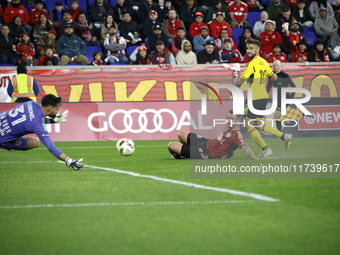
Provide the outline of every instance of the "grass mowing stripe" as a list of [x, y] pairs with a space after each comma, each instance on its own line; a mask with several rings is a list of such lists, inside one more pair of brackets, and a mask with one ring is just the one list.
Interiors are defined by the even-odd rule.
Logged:
[[141, 206], [164, 205], [189, 205], [204, 204], [218, 204], [241, 203], [252, 203], [257, 201], [251, 200], [227, 200], [225, 201], [175, 201], [153, 202], [133, 202], [111, 203], [91, 203], [69, 204], [52, 204], [22, 205], [4, 206], [0, 206], [0, 209], [21, 209], [38, 208], [42, 208], [65, 207], [86, 207], [109, 206]]
[[[210, 190], [220, 192], [228, 193], [236, 195], [244, 196], [253, 198], [258, 200], [272, 202], [277, 202], [281, 200], [265, 196], [259, 194], [251, 193], [229, 189], [213, 187], [196, 184], [182, 181], [175, 180], [149, 175], [143, 175], [138, 173], [116, 169], [95, 166], [89, 165], [84, 165], [85, 167], [102, 170], [125, 174], [137, 177], [147, 178], [155, 180], [160, 181], [176, 184], [202, 189]], [[62, 163], [64, 162], [59, 162]]]

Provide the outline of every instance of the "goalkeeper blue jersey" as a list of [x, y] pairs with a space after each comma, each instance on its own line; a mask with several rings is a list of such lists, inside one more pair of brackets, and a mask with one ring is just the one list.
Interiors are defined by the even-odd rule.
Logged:
[[37, 135], [42, 143], [47, 147], [51, 154], [58, 158], [62, 153], [59, 149], [56, 148], [48, 133], [45, 123], [45, 118], [42, 110], [37, 102], [29, 101], [19, 105], [8, 111], [0, 113], [0, 144], [5, 144], [12, 141], [16, 140], [24, 135], [33, 133]]

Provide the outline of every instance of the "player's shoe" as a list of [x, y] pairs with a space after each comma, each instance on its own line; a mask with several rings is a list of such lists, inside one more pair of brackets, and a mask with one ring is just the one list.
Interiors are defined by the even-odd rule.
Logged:
[[292, 139], [292, 134], [285, 134], [284, 137], [284, 142], [286, 150], [288, 150], [290, 147]]
[[176, 153], [172, 153], [171, 156], [173, 159], [185, 159], [187, 158]]
[[273, 154], [273, 151], [269, 148], [266, 149], [261, 151], [261, 152], [258, 157], [259, 158], [264, 158], [269, 156]]

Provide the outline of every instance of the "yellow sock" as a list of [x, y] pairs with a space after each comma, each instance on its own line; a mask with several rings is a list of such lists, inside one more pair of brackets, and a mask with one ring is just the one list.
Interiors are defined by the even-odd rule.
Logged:
[[261, 130], [267, 133], [271, 134], [280, 138], [283, 134], [283, 133], [275, 128], [272, 127], [266, 124], [264, 124], [261, 128]]
[[261, 136], [261, 135], [257, 129], [253, 127], [248, 130], [247, 131], [251, 138], [259, 145], [261, 149], [267, 146], [267, 145]]

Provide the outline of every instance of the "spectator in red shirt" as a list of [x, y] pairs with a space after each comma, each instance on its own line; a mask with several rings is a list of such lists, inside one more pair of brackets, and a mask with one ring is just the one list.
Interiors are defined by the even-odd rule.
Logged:
[[211, 34], [215, 40], [218, 38], [222, 29], [226, 29], [228, 32], [229, 36], [232, 36], [232, 30], [229, 24], [225, 20], [224, 22], [224, 17], [222, 12], [217, 12], [216, 14], [216, 18], [212, 20], [212, 24], [211, 22], [210, 27]]
[[29, 17], [30, 19], [30, 25], [33, 27], [39, 20], [40, 14], [43, 13], [48, 17], [48, 13], [44, 8], [43, 10], [43, 5], [42, 0], [36, 0], [35, 3], [35, 8], [32, 9]]
[[189, 32], [190, 38], [194, 38], [194, 36], [199, 35], [202, 27], [208, 27], [208, 25], [207, 24], [203, 22], [204, 18], [204, 14], [201, 12], [196, 12], [195, 15], [195, 22], [192, 23], [189, 28]]
[[20, 1], [21, 0], [12, 0], [10, 4], [7, 7], [4, 12], [4, 23], [8, 24], [12, 21], [15, 16], [20, 16], [23, 24], [25, 27], [26, 32], [30, 35], [32, 31], [32, 27], [29, 24], [30, 19], [27, 10], [24, 6]]
[[29, 66], [33, 65], [34, 61], [35, 49], [33, 44], [31, 43], [29, 35], [27, 32], [24, 32], [21, 37], [21, 42], [17, 45], [16, 50], [17, 53], [20, 57], [19, 62], [21, 63], [25, 62], [27, 66]]
[[267, 62], [269, 63], [273, 63], [275, 59], [276, 60], [280, 61], [282, 63], [288, 63], [287, 56], [284, 52], [282, 52], [281, 46], [279, 44], [275, 44], [273, 47], [273, 52], [268, 55], [267, 58]]
[[299, 32], [300, 26], [300, 24], [294, 19], [290, 25], [289, 31], [285, 34], [283, 36], [283, 42], [284, 50], [287, 52], [291, 52], [295, 50], [296, 46], [296, 44], [301, 42], [302, 41], [306, 41], [305, 36]]
[[248, 5], [240, 0], [233, 0], [235, 1], [231, 2], [230, 3], [228, 6], [228, 11], [230, 15], [231, 22], [231, 26], [233, 29], [236, 28], [243, 28], [250, 27], [250, 23], [247, 21], [248, 11]]
[[261, 51], [267, 55], [272, 52], [272, 47], [276, 44], [281, 44], [282, 42], [282, 38], [279, 32], [274, 31], [275, 27], [275, 22], [271, 20], [267, 20], [265, 23], [265, 31], [260, 34]]
[[56, 66], [58, 65], [60, 61], [58, 57], [57, 56], [53, 54], [53, 50], [51, 48], [47, 48], [45, 52], [45, 55], [40, 58], [39, 61], [38, 65], [41, 66]]
[[308, 61], [308, 54], [309, 56], [308, 49], [308, 44], [305, 42], [299, 42], [301, 43], [297, 43], [297, 47], [292, 53], [292, 58], [291, 62], [298, 62], [303, 63]]

